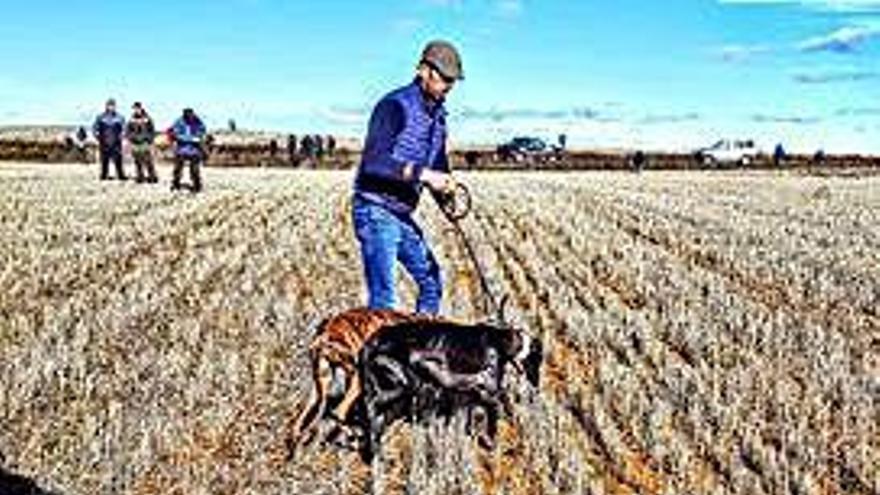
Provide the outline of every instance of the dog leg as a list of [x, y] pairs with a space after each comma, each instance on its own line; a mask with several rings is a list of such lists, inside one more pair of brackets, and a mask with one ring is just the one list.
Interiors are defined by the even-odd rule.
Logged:
[[489, 449], [494, 448], [496, 435], [497, 435], [499, 414], [499, 405], [496, 403], [491, 403], [487, 406], [486, 433], [489, 441], [487, 445]]
[[482, 419], [484, 422], [484, 428], [477, 436], [478, 442], [483, 449], [490, 450], [494, 449], [497, 431], [498, 413], [499, 405], [490, 401], [483, 404], [480, 408]]
[[365, 462], [370, 463], [375, 455], [379, 452], [381, 443], [381, 438], [384, 432], [385, 424], [385, 415], [375, 410], [370, 419], [370, 425], [368, 434], [366, 435], [367, 455]]
[[356, 370], [346, 370], [348, 377], [345, 395], [341, 401], [334, 410], [334, 417], [341, 423], [345, 423], [348, 417], [350, 409], [361, 393], [362, 389], [359, 374]]
[[302, 444], [306, 444], [312, 440], [317, 430], [318, 422], [323, 415], [326, 406], [327, 394], [332, 382], [332, 372], [329, 362], [320, 356], [312, 360], [312, 366], [314, 386], [308, 407], [304, 409], [297, 419], [292, 434], [287, 443], [288, 451], [288, 457], [292, 459], [297, 448]]
[[[364, 435], [361, 453], [362, 460], [369, 465], [380, 449], [381, 438], [388, 420], [389, 408], [407, 389], [409, 383], [406, 374], [394, 360], [382, 355], [376, 356], [368, 355], [364, 362], [366, 366], [365, 381], [363, 385], [363, 400], [365, 412], [364, 425]], [[393, 390], [387, 390], [383, 387], [383, 383], [392, 386]]]
[[369, 374], [365, 384], [364, 399], [363, 435], [360, 453], [362, 461], [366, 464], [371, 464], [374, 456], [378, 448], [381, 435], [381, 430], [384, 424], [375, 400], [375, 394], [376, 388], [373, 377]]

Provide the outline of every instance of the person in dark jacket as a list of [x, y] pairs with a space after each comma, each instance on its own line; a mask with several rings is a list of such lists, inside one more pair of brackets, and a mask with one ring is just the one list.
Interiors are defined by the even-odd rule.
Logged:
[[316, 134], [313, 139], [315, 144], [315, 157], [320, 164], [323, 160], [325, 150], [324, 147], [325, 146], [324, 139], [320, 134]]
[[136, 102], [133, 106], [133, 113], [126, 127], [126, 135], [131, 145], [131, 152], [136, 168], [136, 182], [140, 183], [145, 182], [156, 183], [158, 180], [153, 159], [153, 143], [156, 135], [154, 122], [140, 102]]
[[332, 135], [328, 135], [326, 139], [326, 152], [329, 157], [334, 157], [336, 148], [336, 138]]
[[305, 158], [306, 162], [306, 166], [310, 163], [313, 167], [315, 166], [314, 157], [314, 148], [315, 144], [312, 136], [307, 134], [302, 139], [300, 145], [301, 155]]
[[83, 147], [87, 139], [87, 132], [84, 126], [79, 126], [79, 127], [76, 133], [76, 137], [77, 141], [83, 145]]
[[92, 130], [98, 144], [101, 171], [100, 180], [109, 180], [109, 166], [110, 160], [114, 163], [118, 180], [126, 180], [122, 162], [122, 143], [125, 126], [124, 118], [116, 110], [116, 102], [112, 98], [107, 100], [104, 112], [96, 117]]
[[77, 157], [77, 161], [84, 163], [89, 163], [89, 159], [87, 147], [88, 132], [84, 126], [79, 126], [76, 133], [76, 138], [75, 145]]
[[782, 144], [783, 143], [777, 143], [774, 149], [773, 160], [776, 167], [782, 166], [786, 158], [786, 153]]
[[455, 47], [444, 41], [434, 41], [426, 45], [416, 69], [417, 75], [413, 82], [384, 96], [375, 107], [370, 119], [362, 156], [354, 184], [353, 213], [355, 233], [360, 245], [370, 308], [394, 308], [396, 301], [395, 265], [399, 260], [418, 285], [417, 313], [434, 314], [439, 313], [442, 294], [442, 283], [439, 265], [412, 215], [418, 204], [423, 187], [427, 186], [434, 194], [435, 200], [441, 201], [456, 188], [446, 153], [447, 137], [445, 99], [457, 81], [463, 79], [461, 59]]
[[204, 143], [206, 135], [206, 128], [202, 121], [191, 108], [185, 108], [181, 117], [176, 120], [171, 129], [171, 136], [175, 144], [175, 161], [171, 189], [177, 190], [182, 188], [181, 181], [182, 170], [185, 165], [189, 164], [191, 185], [190, 190], [194, 193], [200, 192], [203, 188], [200, 169], [205, 159]]

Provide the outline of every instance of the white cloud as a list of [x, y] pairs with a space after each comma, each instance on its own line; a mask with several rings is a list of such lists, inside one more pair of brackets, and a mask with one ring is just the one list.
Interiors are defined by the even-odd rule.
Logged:
[[876, 72], [863, 70], [839, 69], [826, 70], [796, 73], [791, 76], [795, 82], [803, 84], [820, 84], [851, 83], [876, 80], [880, 78], [880, 73]]
[[419, 30], [419, 29], [423, 27], [424, 23], [418, 19], [412, 18], [400, 18], [393, 21], [392, 28], [396, 33], [412, 34]]
[[746, 62], [758, 55], [766, 54], [772, 51], [770, 47], [763, 45], [725, 45], [716, 50], [716, 54], [725, 62], [737, 63]]
[[841, 12], [880, 12], [880, 1], [876, 0], [719, 0], [719, 3], [726, 4], [757, 5], [799, 5], [805, 7], [819, 10]]
[[876, 26], [861, 25], [859, 26], [846, 26], [826, 35], [812, 38], [799, 43], [797, 47], [803, 51], [827, 51], [839, 53], [850, 53], [855, 51], [862, 45], [875, 38], [880, 38], [880, 26]]
[[332, 123], [347, 125], [362, 125], [368, 121], [370, 114], [370, 110], [365, 107], [332, 106], [328, 108], [318, 109], [317, 114], [326, 119]]
[[[492, 0], [489, 5], [496, 14], [505, 17], [517, 17], [523, 13], [524, 9], [524, 0]], [[449, 8], [460, 9], [466, 5], [473, 6], [475, 2], [471, 1], [465, 2], [465, 0], [425, 0], [428, 4], [443, 8]]]
[[785, 115], [776, 115], [760, 113], [752, 115], [751, 120], [756, 123], [769, 124], [788, 124], [805, 125], [816, 124], [822, 121], [820, 118], [813, 116]]
[[668, 124], [675, 124], [700, 120], [701, 116], [695, 112], [687, 112], [689, 113], [675, 114], [649, 114], [641, 118], [638, 122], [638, 124], [645, 125]]
[[499, 13], [505, 16], [517, 16], [523, 13], [524, 8], [522, 0], [497, 0], [496, 7]]

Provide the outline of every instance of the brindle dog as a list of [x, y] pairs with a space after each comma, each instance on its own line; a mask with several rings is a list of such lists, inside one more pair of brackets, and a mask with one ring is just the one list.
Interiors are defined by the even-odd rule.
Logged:
[[[288, 454], [291, 458], [299, 446], [311, 441], [318, 429], [319, 420], [329, 415], [340, 429], [346, 429], [345, 424], [350, 422], [353, 406], [361, 394], [361, 385], [357, 365], [358, 355], [364, 344], [381, 329], [405, 322], [426, 321], [434, 318], [391, 310], [373, 310], [365, 308], [355, 308], [323, 320], [317, 327], [316, 332], [309, 349], [313, 380], [313, 389], [307, 406], [299, 414], [287, 439]], [[334, 393], [334, 379], [343, 384], [344, 393], [339, 394]], [[333, 408], [327, 412], [328, 406]]]

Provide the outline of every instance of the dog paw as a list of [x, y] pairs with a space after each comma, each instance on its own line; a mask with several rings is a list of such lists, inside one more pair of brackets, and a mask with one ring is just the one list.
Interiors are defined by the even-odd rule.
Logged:
[[290, 462], [294, 461], [296, 456], [297, 444], [296, 440], [292, 438], [289, 438], [284, 441], [285, 447], [285, 462]]

